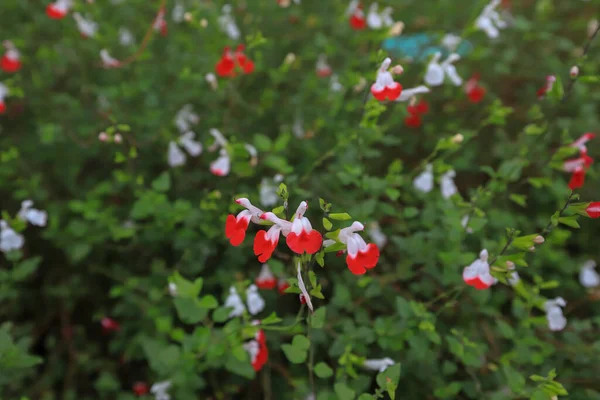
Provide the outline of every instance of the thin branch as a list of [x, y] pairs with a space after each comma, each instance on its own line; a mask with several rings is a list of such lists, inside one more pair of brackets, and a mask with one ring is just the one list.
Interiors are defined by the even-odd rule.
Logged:
[[[589, 38], [584, 48], [583, 53], [579, 59], [584, 60], [588, 53], [594, 40], [600, 31], [600, 24]], [[567, 87], [561, 100], [562, 104], [566, 101], [568, 97], [571, 93], [575, 83], [577, 80], [577, 76], [572, 77]], [[578, 64], [575, 65], [579, 68], [581, 66]]]

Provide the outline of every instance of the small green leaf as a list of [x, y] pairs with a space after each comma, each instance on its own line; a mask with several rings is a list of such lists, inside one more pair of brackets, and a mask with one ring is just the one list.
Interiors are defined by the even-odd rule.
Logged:
[[322, 306], [315, 311], [310, 318], [310, 322], [312, 327], [318, 329], [324, 328], [323, 327], [325, 323], [326, 313], [326, 307]]
[[315, 366], [314, 371], [316, 376], [320, 378], [325, 379], [330, 377], [333, 375], [333, 371], [327, 364], [323, 362], [320, 362]]
[[580, 217], [577, 215], [572, 215], [574, 216], [562, 217], [558, 218], [558, 222], [573, 228], [580, 228], [580, 226], [576, 220]]
[[353, 219], [352, 218], [348, 213], [331, 213], [330, 215], [329, 213], [329, 218], [333, 219], [334, 220], [339, 220], [341, 221]]
[[171, 182], [169, 172], [165, 171], [151, 183], [152, 188], [155, 190], [159, 192], [165, 192], [169, 190], [171, 186]]
[[325, 229], [325, 230], [330, 231], [332, 229], [333, 225], [327, 218], [323, 218], [322, 223], [323, 221], [323, 225]]
[[278, 317], [276, 313], [274, 312], [272, 312], [269, 316], [261, 320], [261, 325], [268, 325], [275, 324], [282, 321], [282, 319]]
[[356, 395], [355, 391], [349, 387], [344, 383], [339, 382], [334, 385], [334, 390], [339, 400], [354, 400], [354, 399]]

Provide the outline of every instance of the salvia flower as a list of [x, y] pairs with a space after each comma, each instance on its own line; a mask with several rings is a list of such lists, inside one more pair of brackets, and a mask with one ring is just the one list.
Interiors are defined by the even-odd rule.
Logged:
[[366, 28], [367, 24], [363, 9], [361, 4], [359, 0], [352, 0], [349, 5], [346, 14], [350, 16], [349, 21], [350, 26], [355, 30], [361, 30]]
[[454, 195], [454, 194], [459, 193], [453, 179], [456, 175], [455, 170], [448, 170], [440, 179], [440, 188], [442, 196], [447, 199]]
[[317, 60], [316, 65], [316, 72], [317, 76], [322, 77], [328, 77], [332, 74], [332, 69], [330, 65], [328, 64], [327, 60], [326, 55], [322, 54], [320, 54]]
[[133, 34], [128, 29], [124, 27], [120, 27], [119, 30], [119, 43], [123, 46], [130, 46], [134, 44], [135, 44], [135, 39]]
[[302, 254], [305, 252], [309, 254], [313, 254], [320, 250], [323, 240], [321, 234], [317, 231], [312, 229], [312, 226], [308, 218], [304, 216], [304, 215], [308, 208], [308, 205], [306, 201], [302, 201], [294, 214], [294, 220], [293, 220], [290, 233], [286, 236], [286, 242], [292, 251], [298, 254]]
[[218, 176], [226, 176], [229, 174], [231, 163], [230, 157], [228, 151], [224, 148], [222, 148], [219, 153], [219, 157], [211, 163], [210, 167], [210, 171], [213, 175]]
[[460, 36], [450, 33], [444, 35], [441, 40], [441, 45], [447, 49], [448, 51], [453, 52], [457, 49], [458, 45], [461, 43], [462, 39]]
[[388, 357], [381, 359], [368, 359], [363, 362], [363, 366], [368, 369], [373, 370], [380, 372], [384, 372], [387, 368], [395, 364], [394, 360]]
[[350, 227], [341, 229], [338, 236], [338, 240], [347, 246], [347, 255], [346, 260], [349, 270], [356, 275], [362, 275], [369, 269], [374, 268], [378, 262], [380, 254], [378, 246], [372, 243], [367, 244], [361, 236], [356, 232], [364, 230], [364, 225], [356, 220]]
[[571, 147], [575, 147], [578, 148], [581, 154], [587, 154], [587, 145], [586, 147], [587, 142], [595, 138], [596, 134], [590, 132], [586, 133], [585, 133], [577, 139], [577, 140], [570, 144]]
[[73, 17], [75, 20], [79, 31], [83, 38], [92, 38], [96, 35], [98, 28], [98, 24], [88, 19], [83, 18], [78, 12], [73, 13]]
[[186, 12], [185, 7], [183, 3], [179, 1], [178, 0], [173, 8], [171, 15], [174, 22], [179, 23], [183, 22], [185, 18], [185, 14]]
[[200, 119], [199, 115], [195, 113], [191, 104], [186, 104], [178, 111], [175, 117], [174, 122], [180, 133], [184, 133], [189, 131], [193, 126], [199, 123]]
[[547, 75], [546, 78], [544, 85], [537, 91], [537, 95], [538, 99], [543, 99], [546, 95], [546, 94], [552, 90], [555, 80], [556, 82], [556, 77], [553, 75]]
[[488, 263], [488, 253], [486, 249], [484, 249], [479, 253], [479, 258], [470, 265], [464, 268], [463, 273], [463, 279], [466, 284], [474, 287], [479, 290], [488, 289], [494, 282], [494, 277], [490, 273], [490, 267]]
[[429, 112], [429, 107], [428, 103], [422, 100], [416, 104], [412, 104], [407, 107], [408, 115], [405, 119], [405, 125], [409, 127], [416, 128], [422, 125], [422, 121], [421, 116]]
[[301, 264], [302, 263], [298, 262], [297, 269], [297, 276], [298, 286], [301, 292], [300, 296], [300, 300], [302, 304], [303, 303], [307, 304], [308, 307], [313, 313], [314, 309], [311, 300], [311, 298], [307, 290], [302, 277], [301, 270]]
[[263, 264], [260, 271], [259, 275], [256, 277], [255, 282], [256, 286], [260, 289], [267, 290], [272, 290], [277, 286], [278, 282], [277, 278], [274, 276], [269, 267], [268, 264]]
[[103, 317], [101, 321], [101, 325], [103, 329], [103, 332], [106, 334], [119, 331], [121, 328], [119, 323], [113, 319], [108, 317]]
[[5, 99], [8, 95], [9, 94], [9, 90], [7, 86], [1, 83], [0, 84], [0, 114], [3, 114], [6, 110]]
[[458, 74], [453, 63], [459, 60], [460, 56], [455, 53], [450, 54], [440, 65], [439, 61], [441, 56], [441, 52], [436, 52], [428, 65], [424, 80], [427, 85], [432, 86], [439, 86], [443, 84], [446, 76], [450, 79], [452, 83], [456, 86], [462, 85], [463, 80]]
[[3, 42], [4, 46], [6, 50], [0, 61], [0, 68], [5, 72], [10, 73], [14, 73], [20, 70], [22, 65], [20, 58], [20, 54], [12, 42], [7, 40]]
[[33, 200], [24, 200], [21, 204], [21, 208], [16, 216], [22, 220], [28, 222], [33, 225], [42, 227], [46, 226], [47, 220], [47, 212], [33, 208]]
[[239, 198], [234, 201], [247, 209], [242, 211], [236, 216], [230, 214], [227, 218], [225, 228], [226, 236], [230, 241], [233, 246], [237, 246], [241, 244], [245, 237], [246, 231], [251, 221], [256, 224], [260, 223], [260, 218], [264, 213], [262, 210], [252, 205], [250, 201], [246, 198]]
[[413, 99], [415, 95], [429, 93], [430, 89], [423, 85], [421, 85], [414, 88], [407, 89], [403, 89], [400, 96], [394, 101], [399, 102], [405, 102]]
[[[266, 345], [266, 336], [263, 330], [258, 330], [254, 338], [243, 345], [244, 348], [248, 353], [250, 357], [253, 369], [257, 372], [261, 370], [268, 360], [268, 349]], [[258, 324], [260, 321], [253, 321], [253, 324]]]
[[486, 92], [485, 88], [479, 85], [479, 74], [474, 74], [466, 83], [464, 87], [465, 92], [470, 102], [474, 103], [478, 103], [483, 100]]
[[233, 54], [230, 47], [225, 47], [222, 55], [215, 67], [215, 71], [219, 77], [236, 77], [236, 66], [240, 68], [245, 74], [251, 74], [254, 70], [254, 63], [244, 53], [244, 45], [241, 43]]
[[229, 290], [229, 294], [223, 306], [227, 308], [233, 308], [229, 315], [229, 318], [237, 317], [243, 315], [245, 308], [244, 304], [236, 289], [232, 286]]
[[287, 238], [292, 230], [293, 225], [291, 222], [278, 218], [273, 212], [267, 212], [262, 214], [260, 218], [275, 223], [266, 231], [262, 230], [257, 233], [254, 240], [253, 250], [255, 255], [257, 255], [260, 262], [265, 262], [270, 259], [278, 243], [280, 234]]
[[168, 163], [172, 168], [184, 165], [186, 161], [186, 157], [185, 153], [181, 150], [175, 141], [170, 141], [168, 149]]
[[580, 188], [584, 185], [586, 173], [593, 162], [593, 160], [587, 153], [586, 143], [596, 136], [592, 133], [586, 133], [569, 146], [579, 148], [580, 156], [577, 158], [566, 160], [563, 164], [563, 170], [572, 173], [572, 175], [568, 185], [571, 190], [574, 190]]
[[599, 218], [600, 216], [600, 202], [591, 202], [586, 208], [585, 210], [589, 218]]
[[230, 4], [225, 4], [222, 9], [223, 14], [219, 17], [218, 22], [220, 27], [223, 32], [225, 32], [230, 39], [236, 41], [240, 38], [241, 34], [238, 28], [232, 15], [231, 16], [232, 8]]
[[[378, 71], [376, 81], [371, 87], [371, 93], [376, 99], [382, 101], [386, 100], [394, 101], [402, 94], [402, 85], [394, 80], [392, 73], [388, 71], [391, 64], [391, 58], [386, 58], [382, 63]], [[402, 73], [399, 69], [398, 72]]]
[[56, 0], [56, 1], [48, 5], [46, 9], [46, 12], [49, 17], [53, 19], [61, 19], [65, 17], [70, 10], [72, 6], [72, 0]]
[[104, 67], [107, 68], [116, 68], [120, 67], [121, 63], [120, 61], [112, 57], [106, 49], [102, 49], [100, 52], [100, 56]]
[[579, 276], [579, 280], [582, 286], [586, 288], [591, 288], [596, 287], [600, 285], [600, 276], [596, 270], [595, 271], [596, 263], [594, 260], [587, 260], [583, 265], [580, 270]]
[[424, 171], [415, 178], [413, 182], [413, 187], [417, 190], [424, 193], [429, 193], [433, 188], [434, 184], [433, 165], [431, 164], [427, 164]]
[[168, 33], [168, 24], [165, 18], [165, 10], [163, 6], [158, 12], [153, 25], [153, 29], [158, 32], [163, 36], [166, 36]]
[[184, 152], [179, 148], [178, 144], [184, 148], [192, 157], [198, 157], [202, 152], [203, 148], [201, 143], [195, 140], [195, 132], [189, 131], [180, 136], [177, 143], [173, 141], [169, 142], [168, 158], [168, 162], [171, 167], [177, 167], [185, 164], [186, 156]]
[[499, 29], [503, 29], [507, 26], [506, 22], [501, 19], [499, 13], [495, 10], [500, 4], [502, 0], [492, 0], [483, 10], [476, 20], [475, 23], [476, 28], [483, 31], [487, 34], [489, 38], [494, 39], [499, 36]]
[[171, 397], [167, 392], [171, 385], [171, 381], [164, 381], [153, 384], [150, 390], [151, 393], [155, 396], [155, 400], [171, 400]]
[[263, 310], [265, 306], [265, 302], [258, 292], [257, 285], [251, 284], [246, 291], [246, 298], [248, 310], [251, 315], [255, 315], [259, 313]]
[[24, 239], [22, 235], [19, 234], [11, 228], [5, 220], [0, 220], [0, 251], [5, 252], [5, 253], [10, 251], [17, 250], [23, 247], [24, 243]]
[[559, 331], [564, 329], [566, 325], [567, 321], [563, 314], [561, 307], [566, 307], [566, 301], [562, 297], [558, 297], [553, 300], [549, 300], [545, 302], [544, 307], [546, 311], [546, 316], [548, 323], [549, 329], [553, 331]]
[[138, 381], [139, 382], [135, 382], [132, 388], [133, 391], [136, 396], [142, 396], [148, 393], [149, 389], [148, 384], [144, 382]]
[[378, 4], [376, 3], [372, 3], [369, 8], [369, 11], [367, 15], [367, 25], [372, 29], [379, 29], [383, 27], [383, 20], [381, 15], [379, 14], [378, 9]]
[[285, 292], [290, 286], [286, 279], [282, 277], [278, 280], [277, 287], [279, 294], [281, 295], [285, 294]]

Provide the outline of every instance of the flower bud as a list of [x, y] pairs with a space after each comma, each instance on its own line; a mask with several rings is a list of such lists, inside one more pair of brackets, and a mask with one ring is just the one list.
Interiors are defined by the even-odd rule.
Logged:
[[536, 244], [541, 244], [545, 242], [545, 240], [543, 236], [539, 235], [537, 236], [533, 239], [533, 242]]
[[203, 28], [206, 28], [208, 26], [208, 22], [207, 20], [203, 18], [200, 22], [200, 26]]
[[216, 90], [218, 87], [218, 85], [216, 77], [213, 73], [208, 73], [207, 75], [206, 73], [205, 79], [209, 84], [213, 90]]
[[454, 135], [451, 140], [453, 144], [459, 144], [463, 142], [464, 138], [465, 137], [461, 134], [459, 133], [455, 135]]
[[399, 75], [403, 73], [404, 71], [403, 67], [399, 64], [395, 66], [391, 69], [392, 74]]
[[103, 142], [109, 141], [108, 140], [109, 138], [106, 132], [100, 132], [98, 136], [98, 139]]
[[579, 73], [579, 69], [578, 66], [574, 65], [570, 70], [570, 76], [573, 78], [577, 77]]
[[401, 21], [397, 21], [392, 27], [389, 32], [391, 36], [398, 36], [402, 34], [404, 27], [404, 23]]
[[535, 250], [535, 246], [530, 246], [532, 247], [528, 248], [528, 251], [533, 252], [535, 252], [536, 248]]
[[510, 261], [507, 261], [506, 264], [508, 269], [513, 269], [515, 266], [514, 262]]
[[122, 134], [116, 133], [114, 136], [114, 142], [117, 143], [122, 143], [123, 139], [121, 135]]
[[296, 59], [296, 57], [294, 53], [288, 53], [285, 58], [284, 63], [289, 64], [293, 64]]
[[187, 22], [191, 22], [193, 19], [193, 15], [189, 12], [185, 12], [184, 15], [184, 20]]

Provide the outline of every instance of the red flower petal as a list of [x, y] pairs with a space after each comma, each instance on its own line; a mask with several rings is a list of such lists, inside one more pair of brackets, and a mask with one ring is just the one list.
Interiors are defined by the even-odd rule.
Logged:
[[483, 87], [479, 86], [476, 86], [470, 90], [469, 91], [467, 95], [468, 95], [469, 100], [473, 103], [477, 103], [481, 101], [484, 98], [486, 91]]
[[420, 127], [422, 122], [421, 117], [417, 114], [413, 114], [408, 116], [407, 116], [404, 121], [407, 127], [416, 128]]
[[148, 385], [144, 382], [135, 382], [132, 389], [134, 393], [138, 396], [142, 396], [148, 393], [149, 391]]
[[384, 88], [380, 90], [376, 89], [375, 85], [374, 83], [371, 87], [371, 92], [374, 97], [378, 100], [380, 101], [384, 101], [385, 100], [387, 96], [387, 92], [386, 88]]
[[393, 101], [397, 99], [400, 95], [402, 91], [402, 85], [397, 82], [392, 83], [394, 84], [386, 86], [388, 100]]
[[[253, 246], [254, 254], [258, 256], [258, 260], [263, 263], [267, 262], [267, 261], [272, 255], [278, 243], [279, 237], [273, 242], [267, 239], [267, 231], [262, 230], [257, 233], [255, 237]], [[271, 288], [275, 287], [276, 281], [275, 283]]]
[[590, 205], [586, 208], [586, 212], [590, 218], [599, 218], [600, 216], [600, 202], [593, 202], [589, 204]]
[[479, 277], [476, 277], [471, 279], [465, 280], [465, 283], [470, 286], [472, 286], [476, 289], [479, 290], [483, 290], [487, 289], [492, 285], [487, 284], [480, 279]]
[[53, 19], [61, 19], [65, 17], [67, 13], [58, 8], [53, 5], [55, 4], [49, 4], [46, 9], [46, 12], [49, 17]]
[[231, 77], [235, 76], [235, 64], [231, 57], [224, 57], [215, 65], [215, 70], [217, 74], [218, 75], [222, 77]]
[[0, 101], [0, 114], [3, 114], [6, 110], [6, 106], [4, 102]]
[[348, 267], [353, 274], [357, 275], [361, 275], [365, 273], [367, 269], [370, 269], [375, 267], [378, 261], [380, 254], [378, 247], [374, 244], [368, 244], [366, 250], [360, 251], [354, 258], [349, 254], [346, 259]]
[[278, 282], [278, 291], [280, 295], [281, 295], [285, 294], [285, 290], [290, 287], [289, 283], [286, 281], [282, 279]]
[[12, 59], [5, 55], [6, 56], [3, 56], [0, 62], [0, 68], [4, 71], [8, 73], [13, 73], [18, 71], [21, 67], [21, 62], [17, 59]]
[[568, 187], [572, 190], [574, 190], [583, 186], [585, 179], [585, 171], [582, 167], [578, 167], [573, 173], [569, 182]]
[[425, 114], [428, 113], [429, 109], [429, 107], [428, 103], [423, 100], [422, 100], [415, 106], [417, 113], [421, 114]]
[[225, 228], [226, 238], [230, 240], [230, 243], [234, 246], [238, 246], [243, 242], [249, 223], [249, 219], [243, 218], [238, 220], [235, 216], [230, 214], [227, 218]]
[[292, 232], [286, 237], [286, 242], [291, 250], [298, 254], [302, 254], [305, 252], [309, 254], [313, 254], [320, 250], [322, 243], [322, 237], [320, 233], [316, 230], [312, 230], [309, 234], [303, 231], [299, 234]]
[[262, 290], [270, 290], [274, 289], [277, 285], [277, 280], [274, 278], [270, 279], [265, 279], [261, 280], [255, 279], [255, 283], [258, 288]]
[[354, 30], [361, 30], [365, 28], [366, 26], [366, 20], [362, 17], [354, 15], [351, 17], [349, 21], [351, 26]]

